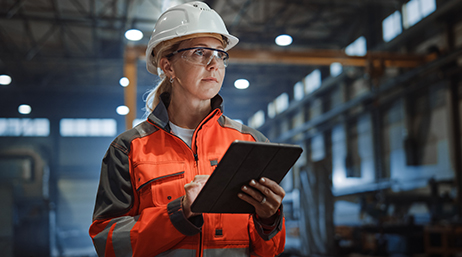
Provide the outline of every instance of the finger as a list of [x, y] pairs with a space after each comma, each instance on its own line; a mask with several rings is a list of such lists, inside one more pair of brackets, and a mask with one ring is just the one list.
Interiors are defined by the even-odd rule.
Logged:
[[205, 184], [195, 182], [192, 182], [185, 184], [184, 187], [185, 192], [188, 197], [188, 198], [195, 199], [196, 197], [202, 189], [204, 185]]
[[283, 197], [285, 196], [285, 192], [284, 190], [279, 184], [272, 180], [265, 177], [262, 177], [259, 181], [259, 183], [267, 187], [276, 194], [281, 196]]
[[203, 184], [205, 184], [208, 179], [211, 176], [207, 175], [196, 175], [193, 180], [192, 182]]
[[257, 208], [261, 208], [260, 201], [257, 200], [251, 196], [244, 193], [239, 193], [238, 196], [241, 199], [252, 205], [257, 209]]
[[209, 180], [207, 179], [211, 176], [209, 175], [197, 175], [195, 176], [193, 181], [204, 181]]
[[259, 191], [264, 196], [268, 198], [267, 200], [272, 199], [276, 199], [281, 198], [283, 197], [276, 194], [268, 187], [260, 183], [255, 181], [256, 180], [251, 180], [250, 185], [251, 186]]
[[255, 212], [259, 217], [264, 218], [268, 218], [274, 215], [277, 211], [278, 207], [273, 206], [272, 204], [267, 201], [263, 203], [262, 203], [254, 198], [244, 193], [240, 193], [239, 192], [238, 197], [244, 201], [250, 204], [255, 208]]
[[197, 215], [197, 213], [195, 213], [191, 212], [190, 207], [197, 197], [197, 196], [201, 190], [202, 190], [203, 186], [201, 183], [191, 182], [184, 185], [185, 192], [185, 196], [183, 199], [183, 206], [185, 213], [186, 216], [189, 217], [192, 215]]
[[195, 188], [201, 188], [201, 184], [199, 183], [193, 182], [191, 182], [184, 185], [185, 190], [189, 191], [190, 190], [194, 189]]
[[244, 185], [241, 190], [251, 197], [256, 201], [259, 203], [262, 202], [264, 197], [267, 197], [258, 190], [253, 189], [252, 187], [246, 186]]

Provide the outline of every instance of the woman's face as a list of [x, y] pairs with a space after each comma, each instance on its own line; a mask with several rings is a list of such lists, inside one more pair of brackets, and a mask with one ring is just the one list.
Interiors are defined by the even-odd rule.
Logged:
[[[221, 88], [225, 74], [225, 67], [219, 64], [216, 58], [212, 58], [209, 64], [200, 65], [192, 63], [183, 57], [184, 52], [179, 52], [171, 57], [171, 66], [172, 76], [174, 77], [173, 90], [173, 94], [181, 94], [188, 99], [195, 100], [208, 100], [217, 95]], [[215, 38], [209, 37], [201, 37], [185, 41], [180, 44], [178, 50], [195, 47], [204, 47], [223, 50], [222, 42]]]

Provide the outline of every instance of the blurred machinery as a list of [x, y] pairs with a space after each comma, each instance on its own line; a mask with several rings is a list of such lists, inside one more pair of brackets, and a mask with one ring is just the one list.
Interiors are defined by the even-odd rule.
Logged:
[[2, 249], [2, 256], [50, 256], [50, 251], [54, 246], [55, 241], [54, 236], [54, 210], [53, 205], [50, 201], [50, 174], [47, 162], [39, 153], [30, 147], [27, 148], [13, 148], [0, 151], [0, 196], [3, 205], [0, 212], [1, 223], [0, 236], [0, 249]]

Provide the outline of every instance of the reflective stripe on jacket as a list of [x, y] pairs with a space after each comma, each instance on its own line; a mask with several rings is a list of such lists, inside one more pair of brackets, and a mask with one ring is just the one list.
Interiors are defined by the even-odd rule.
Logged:
[[222, 257], [259, 256], [274, 256], [283, 252], [285, 241], [285, 226], [282, 214], [271, 229], [259, 223], [255, 215], [243, 214], [205, 214], [186, 219], [183, 214], [181, 202], [184, 193], [184, 185], [193, 180], [195, 175], [203, 174], [210, 175], [233, 140], [268, 141], [265, 137], [257, 131], [230, 119], [222, 114], [221, 97], [217, 96], [212, 99], [212, 112], [203, 120], [194, 133], [191, 148], [178, 137], [170, 133], [168, 122], [167, 108], [169, 100], [168, 94], [162, 94], [162, 100], [148, 118], [136, 127], [123, 133], [112, 142], [103, 160], [92, 225], [89, 232], [99, 256], [218, 256]]

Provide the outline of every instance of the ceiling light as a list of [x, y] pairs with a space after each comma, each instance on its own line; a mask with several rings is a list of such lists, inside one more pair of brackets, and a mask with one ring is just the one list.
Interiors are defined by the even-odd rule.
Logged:
[[23, 104], [19, 106], [18, 109], [19, 113], [22, 114], [30, 114], [31, 110], [31, 106], [26, 104]]
[[118, 106], [116, 109], [116, 112], [120, 115], [127, 115], [129, 112], [129, 108], [126, 106], [124, 105], [120, 105], [122, 106]]
[[8, 75], [0, 75], [0, 85], [9, 85], [12, 81], [11, 77]]
[[127, 87], [129, 84], [129, 79], [125, 77], [123, 77], [119, 80], [119, 84], [123, 87]]
[[239, 79], [234, 82], [234, 86], [238, 89], [245, 89], [249, 87], [249, 81], [245, 79]]
[[125, 32], [125, 37], [129, 40], [134, 41], [138, 41], [142, 39], [143, 38], [143, 34], [140, 30], [136, 29], [130, 29]]
[[275, 41], [277, 45], [282, 46], [287, 46], [291, 44], [293, 40], [291, 36], [284, 34], [282, 35], [278, 35], [280, 36], [276, 37]]

